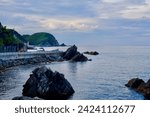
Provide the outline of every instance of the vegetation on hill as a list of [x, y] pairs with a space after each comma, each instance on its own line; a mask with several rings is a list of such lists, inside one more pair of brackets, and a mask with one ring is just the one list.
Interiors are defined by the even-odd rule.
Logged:
[[18, 38], [16, 38], [18, 37], [14, 35], [14, 33], [18, 33], [17, 32], [11, 29], [7, 29], [6, 26], [2, 26], [0, 22], [0, 46], [14, 45], [15, 44], [24, 43]]
[[57, 46], [60, 44], [58, 42], [53, 35], [48, 33], [42, 32], [38, 33], [36, 33], [32, 35], [23, 35], [23, 36], [31, 45], [42, 46]]
[[23, 51], [22, 52], [26, 51], [26, 47], [24, 43], [25, 42], [27, 41], [19, 34], [19, 33], [12, 29], [7, 29], [6, 26], [2, 26], [1, 22], [0, 25], [0, 52], [16, 52], [21, 51], [19, 52]]
[[59, 43], [58, 42], [53, 35], [45, 32], [36, 33], [32, 35], [23, 35], [23, 36], [21, 35], [16, 31], [15, 30], [6, 28], [6, 26], [3, 26], [0, 22], [0, 52], [4, 52], [19, 51], [27, 51], [25, 50], [26, 46], [27, 45], [23, 44], [29, 42], [30, 45], [41, 46], [48, 46], [46, 47], [53, 46], [59, 46]]

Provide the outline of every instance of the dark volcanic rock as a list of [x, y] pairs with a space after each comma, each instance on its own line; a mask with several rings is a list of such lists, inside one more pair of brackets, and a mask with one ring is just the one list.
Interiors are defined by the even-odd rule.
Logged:
[[67, 60], [71, 60], [77, 53], [77, 47], [74, 45], [72, 46], [65, 51], [67, 52], [64, 52], [64, 54], [63, 58]]
[[64, 60], [69, 60], [79, 62], [87, 61], [88, 59], [88, 58], [79, 52], [77, 51], [77, 47], [74, 45], [72, 46], [65, 51], [67, 52], [64, 52], [63, 56]]
[[141, 79], [137, 78], [132, 78], [134, 79], [129, 80], [127, 84], [125, 85], [128, 87], [134, 88], [138, 88], [140, 85], [141, 84], [145, 82]]
[[33, 64], [45, 62], [59, 61], [63, 61], [63, 58], [62, 57], [58, 55], [58, 56], [43, 55], [41, 55], [39, 56], [30, 58], [26, 58], [16, 59], [2, 60], [0, 58], [0, 70], [3, 70], [7, 68], [16, 66], [21, 65]]
[[23, 90], [23, 94], [24, 96], [33, 97], [39, 97], [45, 99], [66, 99], [70, 97], [74, 92], [74, 90], [71, 85], [64, 77], [64, 75], [56, 71], [54, 72], [50, 69], [49, 69], [44, 66], [45, 67], [36, 68], [30, 76], [30, 77], [25, 84]]
[[58, 46], [65, 46], [67, 45], [63, 43]]
[[98, 55], [99, 53], [95, 51], [91, 51], [91, 52], [86, 51], [85, 53], [84, 51], [84, 54], [93, 55]]
[[129, 80], [127, 84], [125, 86], [129, 87], [142, 94], [143, 94], [146, 99], [150, 99], [150, 80], [146, 81], [148, 82], [146, 84], [142, 79], [136, 78], [132, 78], [134, 79]]
[[87, 61], [89, 59], [87, 57], [82, 54], [79, 53], [75, 55], [71, 60], [72, 61], [78, 62], [78, 61], [82, 62], [83, 61]]

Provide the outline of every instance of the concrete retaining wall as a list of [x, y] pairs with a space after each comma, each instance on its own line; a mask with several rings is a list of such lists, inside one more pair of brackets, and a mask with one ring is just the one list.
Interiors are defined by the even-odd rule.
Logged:
[[28, 52], [12, 52], [0, 53], [0, 59], [5, 60], [15, 59], [30, 58], [37, 57], [43, 55], [58, 55], [62, 54], [62, 52], [58, 50], [53, 50], [51, 51], [42, 51]]

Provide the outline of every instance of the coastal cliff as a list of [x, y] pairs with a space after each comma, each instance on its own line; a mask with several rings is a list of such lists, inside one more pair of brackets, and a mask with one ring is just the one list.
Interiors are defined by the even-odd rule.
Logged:
[[16, 31], [12, 29], [8, 29], [5, 25], [4, 27], [0, 22], [0, 52], [13, 52], [22, 51], [26, 51], [26, 49], [24, 43], [25, 41], [23, 37]]
[[38, 32], [40, 33], [35, 33], [31, 35], [23, 35], [23, 36], [25, 39], [26, 40], [32, 45], [39, 46], [47, 47], [52, 46], [59, 46], [59, 43], [58, 42], [52, 34], [44, 32]]

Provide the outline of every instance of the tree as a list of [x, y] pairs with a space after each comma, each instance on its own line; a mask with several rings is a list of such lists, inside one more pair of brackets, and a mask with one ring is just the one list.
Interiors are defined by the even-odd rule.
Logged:
[[5, 45], [3, 43], [3, 39], [0, 38], [0, 46], [1, 46]]

